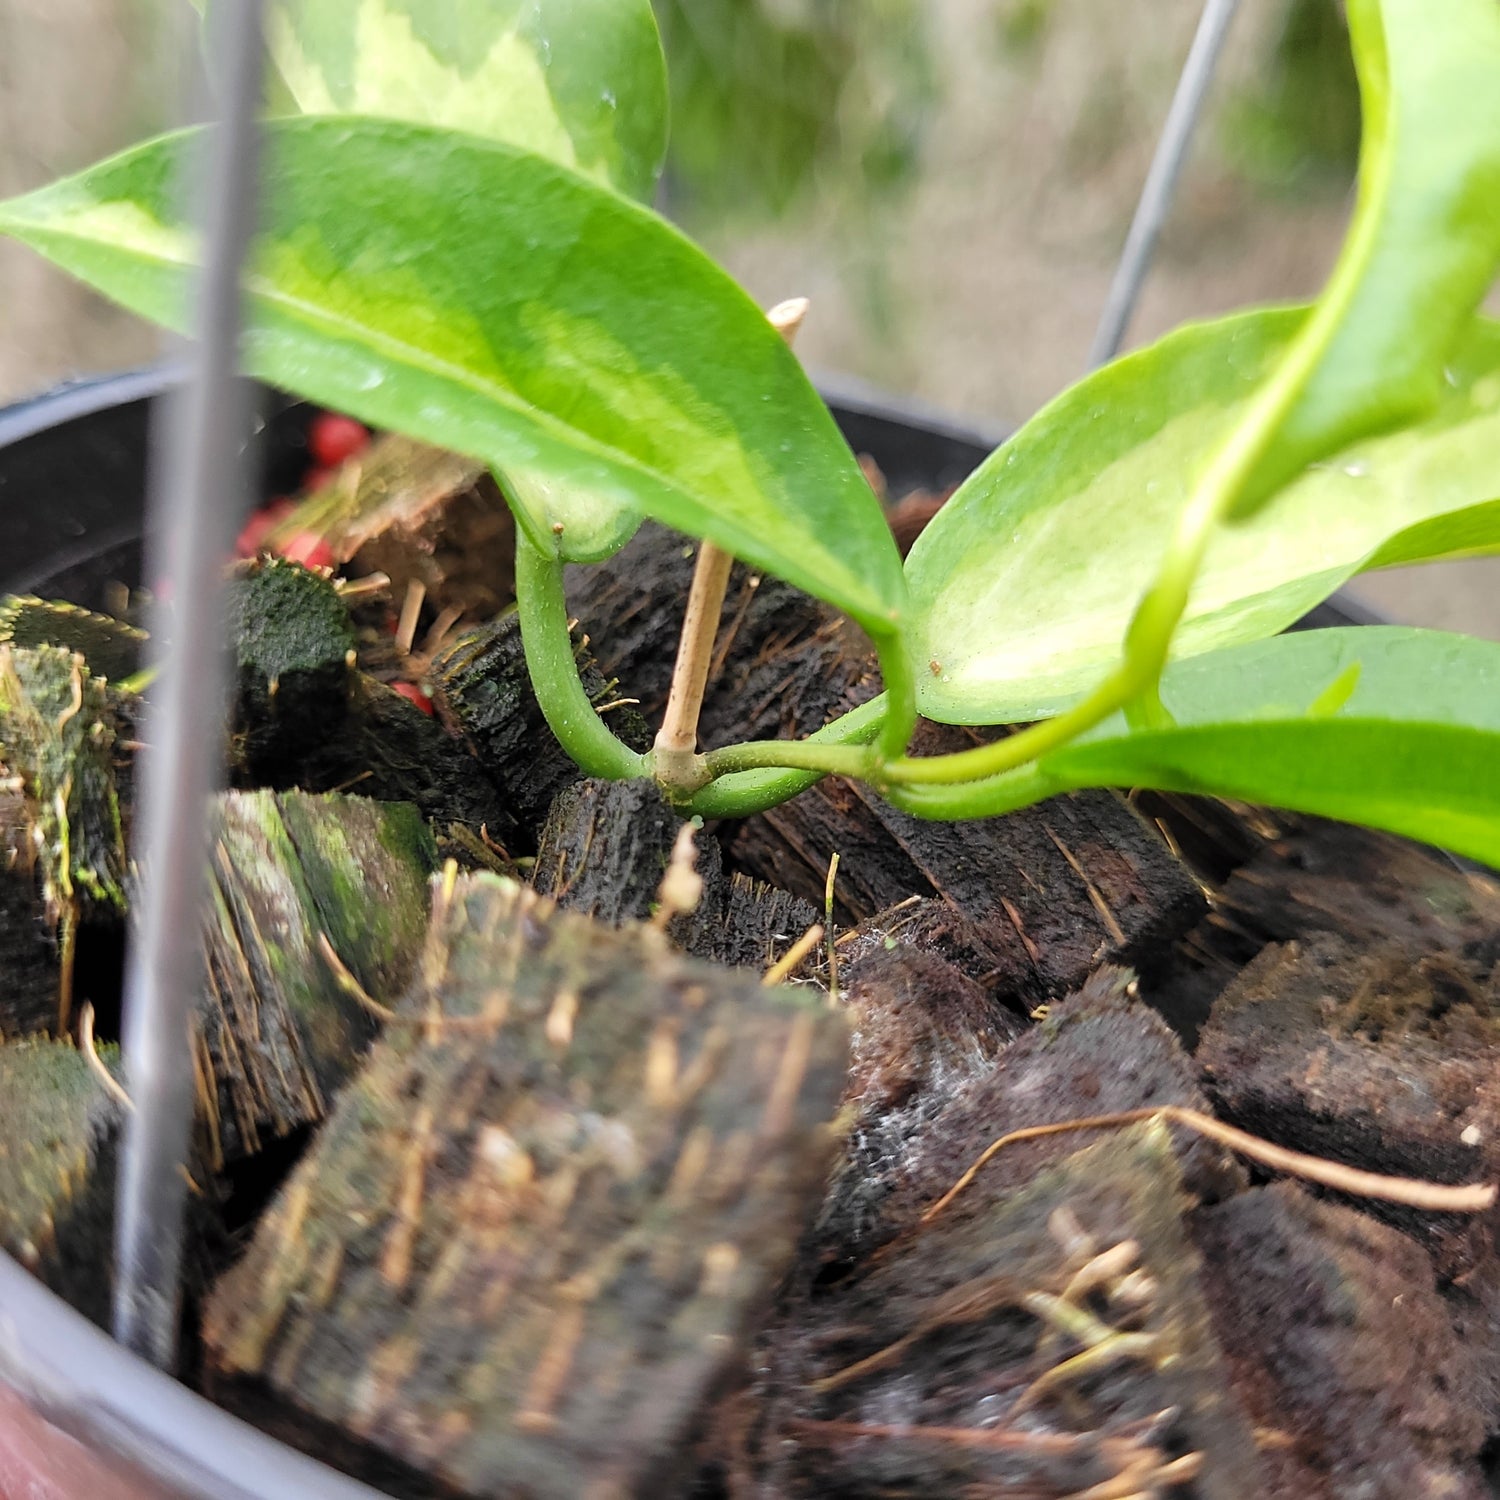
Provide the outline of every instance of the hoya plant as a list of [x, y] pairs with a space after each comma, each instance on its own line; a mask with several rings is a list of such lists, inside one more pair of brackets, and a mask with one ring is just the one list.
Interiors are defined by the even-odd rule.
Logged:
[[[1363, 120], [1357, 199], [1339, 259], [1313, 306], [1263, 309], [1186, 327], [1082, 380], [1033, 418], [960, 487], [902, 563], [873, 494], [782, 334], [730, 277], [647, 205], [667, 141], [664, 64], [648, 0], [270, 0], [267, 38], [279, 76], [266, 124], [266, 211], [246, 279], [245, 365], [279, 387], [491, 464], [516, 518], [518, 608], [535, 691], [558, 738], [591, 775], [654, 778], [685, 812], [728, 817], [769, 807], [829, 772], [865, 780], [900, 808], [931, 818], [984, 817], [1083, 786], [1153, 787], [1216, 794], [1362, 821], [1500, 863], [1500, 644], [1403, 627], [1278, 634], [1360, 569], [1500, 551], [1500, 327], [1476, 315], [1500, 263], [1500, 5], [1493, 0], [1347, 0]], [[885, 692], [807, 739], [697, 748], [695, 722], [729, 558], [776, 574], [851, 616], [875, 644]], [[188, 131], [155, 140], [0, 208], [0, 227], [135, 311], [180, 329], [200, 248], [176, 189], [195, 137]], [[647, 516], [702, 542], [668, 716], [653, 751], [639, 754], [614, 738], [578, 683], [562, 588], [563, 564], [601, 561], [622, 546]], [[917, 715], [957, 725], [1029, 725], [959, 754], [909, 755]]]

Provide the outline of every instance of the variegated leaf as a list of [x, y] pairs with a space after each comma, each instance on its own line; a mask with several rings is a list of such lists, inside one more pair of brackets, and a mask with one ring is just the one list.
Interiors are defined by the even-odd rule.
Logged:
[[444, 125], [517, 144], [584, 172], [638, 198], [649, 198], [664, 159], [668, 116], [666, 75], [659, 36], [648, 0], [270, 0], [266, 30], [272, 56], [293, 99], [305, 114], [359, 113]]

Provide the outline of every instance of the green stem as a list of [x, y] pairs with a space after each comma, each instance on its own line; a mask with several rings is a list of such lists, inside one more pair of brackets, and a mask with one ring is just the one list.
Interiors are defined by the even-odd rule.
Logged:
[[825, 744], [808, 739], [799, 741], [767, 741], [747, 742], [708, 752], [703, 758], [709, 773], [715, 778], [728, 774], [764, 768], [784, 768], [857, 777], [868, 777], [876, 765], [869, 749], [846, 744]]
[[619, 741], [601, 719], [580, 682], [563, 589], [561, 560], [539, 549], [519, 525], [516, 532], [516, 591], [524, 651], [532, 685], [546, 721], [565, 750], [586, 774], [610, 780], [639, 778], [646, 774], [645, 757]]
[[904, 756], [916, 724], [917, 715], [914, 677], [903, 633], [894, 630], [890, 635], [875, 640], [884, 684], [885, 716], [877, 741], [877, 754], [882, 761], [898, 760]]
[[[815, 783], [832, 768], [784, 769], [786, 762], [767, 755], [760, 769], [730, 771], [697, 793], [684, 810], [709, 819], [746, 817], [783, 803]], [[888, 703], [884, 693], [824, 727], [805, 741], [767, 744], [778, 752], [813, 747], [812, 754], [828, 754], [844, 747], [868, 745], [879, 734], [887, 719]], [[741, 746], [710, 753], [710, 757], [760, 747]], [[868, 769], [868, 751], [858, 751]]]
[[1044, 773], [1034, 765], [1028, 765], [985, 780], [952, 785], [891, 786], [884, 789], [885, 798], [898, 809], [927, 819], [949, 821], [993, 817], [1012, 812], [1073, 788]]

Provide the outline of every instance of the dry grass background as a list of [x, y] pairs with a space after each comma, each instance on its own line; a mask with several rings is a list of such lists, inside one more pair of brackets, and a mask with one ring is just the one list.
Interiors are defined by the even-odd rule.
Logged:
[[[1021, 419], [1079, 374], [1111, 271], [1201, 0], [922, 0], [938, 91], [925, 125], [920, 166], [908, 190], [873, 207], [830, 182], [772, 227], [695, 225], [700, 237], [766, 302], [803, 292], [815, 305], [798, 347], [813, 368], [851, 373], [958, 413], [1007, 424]], [[171, 123], [190, 31], [185, 0], [0, 0], [0, 194], [29, 188]], [[1347, 207], [1344, 191], [1278, 196], [1244, 179], [1221, 150], [1234, 106], [1269, 62], [1285, 0], [1245, 0], [1131, 338], [1142, 342], [1180, 321], [1254, 302], [1304, 296], [1316, 288], [1334, 252]], [[128, 366], [154, 357], [158, 337], [16, 247], [0, 242], [0, 402], [78, 374]], [[1489, 561], [1391, 573], [1361, 582], [1360, 593], [1402, 619], [1500, 634], [1500, 569]], [[1021, 45], [1003, 23], [1028, 6], [1046, 21]]]

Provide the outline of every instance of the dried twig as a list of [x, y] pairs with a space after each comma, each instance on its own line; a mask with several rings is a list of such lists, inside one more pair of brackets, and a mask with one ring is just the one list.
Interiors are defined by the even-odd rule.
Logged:
[[94, 1009], [91, 1002], [85, 1002], [81, 1009], [79, 1021], [79, 1046], [84, 1060], [109, 1095], [127, 1112], [134, 1112], [134, 1105], [127, 1092], [106, 1067], [96, 1051], [94, 1036]]
[[824, 929], [823, 924], [813, 923], [784, 955], [766, 970], [761, 981], [763, 986], [770, 987], [781, 983], [794, 972], [815, 949], [823, 937]]
[[1481, 1183], [1453, 1186], [1369, 1172], [1278, 1146], [1201, 1113], [1181, 1106], [1167, 1105], [1063, 1121], [1014, 1130], [992, 1142], [949, 1190], [925, 1211], [920, 1222], [927, 1223], [939, 1215], [971, 1184], [986, 1164], [1006, 1146], [1063, 1133], [1118, 1128], [1150, 1120], [1162, 1120], [1188, 1128], [1268, 1167], [1352, 1195], [1399, 1203], [1431, 1212], [1483, 1212], [1494, 1205], [1498, 1193], [1495, 1183]]
[[663, 931], [674, 917], [694, 912], [701, 900], [704, 886], [703, 878], [696, 870], [695, 824], [686, 821], [678, 829], [668, 863], [658, 889], [657, 904], [650, 925]]
[[399, 618], [394, 645], [401, 656], [405, 657], [411, 654], [422, 607], [426, 597], [426, 585], [419, 580], [413, 579], [408, 583]]
[[835, 850], [831, 855], [825, 885], [825, 928], [829, 938], [827, 952], [829, 1004], [837, 1004], [839, 994], [835, 926], [833, 914], [837, 874], [840, 860], [840, 854]]
[[377, 1001], [367, 993], [337, 953], [325, 932], [319, 932], [316, 945], [321, 957], [328, 966], [340, 988], [385, 1025], [398, 1020], [397, 1014]]

